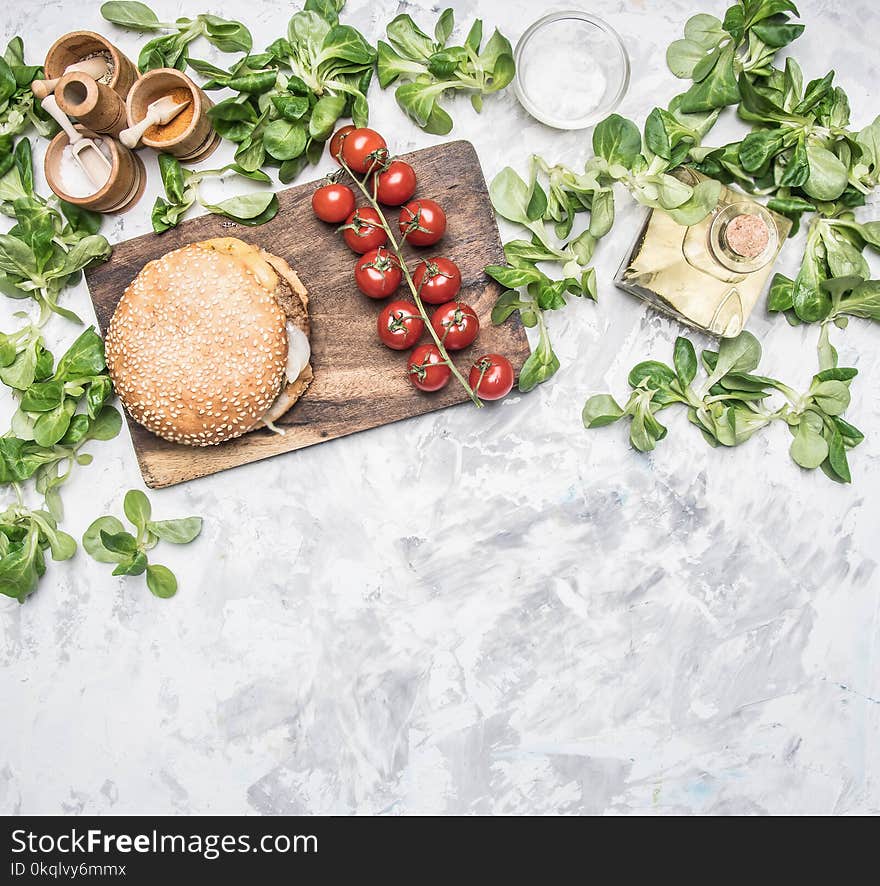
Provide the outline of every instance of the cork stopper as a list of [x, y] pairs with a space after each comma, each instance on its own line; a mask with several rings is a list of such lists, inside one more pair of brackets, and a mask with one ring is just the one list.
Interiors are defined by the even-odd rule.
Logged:
[[724, 230], [724, 242], [732, 252], [746, 259], [755, 259], [765, 251], [770, 241], [770, 232], [764, 220], [758, 215], [744, 213], [734, 217], [726, 226]]

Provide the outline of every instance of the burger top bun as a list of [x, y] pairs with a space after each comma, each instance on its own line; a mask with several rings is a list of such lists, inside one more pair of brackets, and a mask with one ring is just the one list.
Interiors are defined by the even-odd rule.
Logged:
[[230, 237], [185, 246], [147, 264], [126, 290], [115, 311], [106, 338], [106, 361], [117, 393], [133, 419], [166, 440], [197, 446], [213, 445], [241, 435], [258, 426], [287, 383], [288, 338], [285, 313], [275, 295], [281, 281], [261, 250]]

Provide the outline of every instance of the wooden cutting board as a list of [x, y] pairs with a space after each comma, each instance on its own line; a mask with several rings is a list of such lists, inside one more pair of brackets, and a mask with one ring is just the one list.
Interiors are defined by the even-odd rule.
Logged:
[[[273, 221], [253, 229], [213, 215], [194, 218], [161, 235], [149, 234], [115, 245], [111, 261], [85, 272], [100, 328], [105, 333], [116, 305], [127, 286], [146, 263], [184, 245], [214, 237], [237, 236], [284, 258], [296, 269], [310, 294], [312, 363], [315, 379], [306, 394], [278, 423], [286, 433], [282, 436], [263, 429], [212, 448], [195, 448], [167, 442], [128, 420], [136, 455], [147, 487], [164, 487], [467, 401], [467, 397], [454, 378], [442, 392], [424, 395], [412, 386], [405, 374], [406, 352], [393, 352], [379, 342], [376, 332], [376, 317], [383, 303], [363, 297], [354, 284], [353, 271], [357, 257], [346, 247], [340, 235], [314, 217], [310, 204], [315, 182], [279, 192], [280, 211]], [[455, 356], [456, 364], [466, 374], [475, 358], [490, 351], [506, 354], [518, 372], [530, 351], [526, 336], [517, 316], [498, 327], [492, 326], [489, 314], [502, 288], [483, 273], [486, 265], [504, 263], [503, 249], [477, 154], [470, 142], [458, 141], [415, 152], [402, 158], [414, 165], [418, 179], [417, 196], [436, 199], [446, 210], [449, 224], [445, 238], [433, 248], [407, 250], [411, 258], [444, 255], [458, 263], [464, 279], [460, 298], [470, 304], [481, 318], [481, 331], [475, 345]], [[397, 218], [396, 210], [388, 210], [389, 220]], [[403, 287], [399, 297], [409, 297]]]

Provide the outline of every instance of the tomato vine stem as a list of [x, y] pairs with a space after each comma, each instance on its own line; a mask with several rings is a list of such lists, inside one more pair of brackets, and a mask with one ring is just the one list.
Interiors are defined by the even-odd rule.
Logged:
[[377, 213], [393, 250], [396, 256], [421, 317], [444, 361], [476, 407], [483, 407], [484, 403], [471, 387], [467, 380], [454, 364], [443, 342], [434, 328], [420, 295], [420, 288], [416, 286], [400, 246], [374, 193], [370, 193], [365, 183], [352, 170], [345, 161], [341, 154], [336, 158]]

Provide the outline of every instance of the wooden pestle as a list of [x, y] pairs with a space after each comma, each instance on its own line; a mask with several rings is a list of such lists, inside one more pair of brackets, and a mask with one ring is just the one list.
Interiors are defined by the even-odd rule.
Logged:
[[119, 135], [120, 140], [127, 148], [135, 149], [146, 131], [155, 125], [166, 125], [190, 105], [191, 101], [176, 102], [172, 96], [165, 96], [151, 103], [147, 109], [147, 114], [143, 120], [133, 126], [122, 131]]
[[125, 103], [113, 89], [82, 72], [73, 71], [60, 78], [55, 90], [55, 94], [58, 105], [65, 114], [76, 119], [89, 129], [97, 133], [106, 134], [116, 137], [127, 125], [127, 119]]

